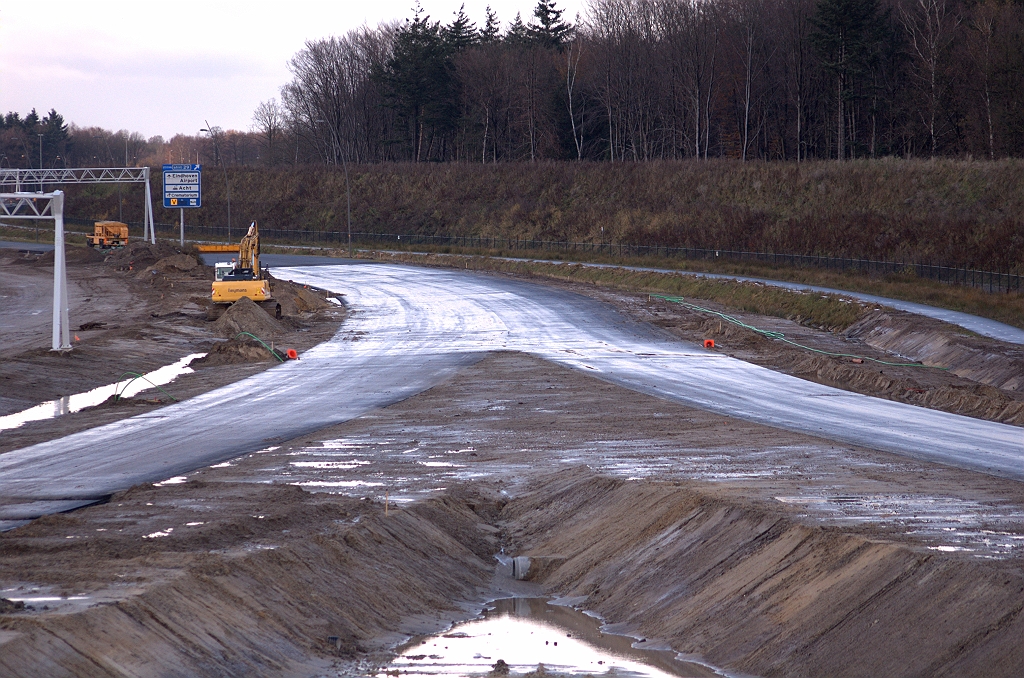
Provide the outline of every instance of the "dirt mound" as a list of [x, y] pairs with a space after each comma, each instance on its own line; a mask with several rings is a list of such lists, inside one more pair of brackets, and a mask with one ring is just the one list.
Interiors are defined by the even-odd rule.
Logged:
[[161, 260], [181, 253], [178, 249], [168, 244], [160, 242], [153, 244], [138, 240], [130, 243], [127, 247], [116, 250], [107, 256], [106, 261], [124, 270], [130, 269], [139, 270], [154, 264]]
[[194, 270], [201, 265], [194, 256], [185, 254], [177, 254], [158, 260], [152, 267], [163, 272], [174, 271], [188, 272]]
[[[99, 263], [104, 261], [105, 255], [101, 252], [89, 247], [65, 246], [65, 260], [66, 264], [80, 264]], [[42, 266], [54, 266], [55, 252], [52, 250], [43, 254], [36, 259], [35, 264]]]
[[331, 306], [322, 292], [285, 280], [272, 279], [272, 292], [275, 298], [280, 304], [284, 315], [293, 316], [325, 309]]
[[269, 343], [274, 337], [283, 333], [285, 328], [257, 304], [247, 297], [243, 297], [238, 301], [232, 304], [212, 325], [214, 332], [219, 336], [232, 339], [242, 332], [248, 332]]
[[284, 352], [274, 347], [277, 358], [263, 345], [250, 340], [246, 341], [232, 339], [216, 344], [204, 357], [193, 360], [189, 365], [193, 368], [197, 367], [234, 364], [244, 364], [269, 361], [278, 362], [285, 359]]

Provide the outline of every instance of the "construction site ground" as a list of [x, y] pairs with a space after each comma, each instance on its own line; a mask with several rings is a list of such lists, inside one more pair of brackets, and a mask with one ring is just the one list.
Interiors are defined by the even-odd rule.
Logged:
[[[0, 600], [0, 673], [7, 675], [241, 674], [364, 675], [382, 670], [396, 642], [475, 615], [488, 599], [512, 595], [559, 595], [653, 645], [667, 646], [728, 672], [761, 675], [1015, 675], [1024, 660], [1024, 486], [1015, 482], [740, 421], [636, 393], [521, 354], [498, 352], [427, 392], [351, 421], [159, 484], [134, 487], [97, 506], [41, 519], [0, 535], [0, 598], [32, 600], [24, 608]], [[105, 261], [86, 250], [68, 257], [73, 320], [79, 340], [69, 356], [49, 352], [49, 324], [33, 316], [3, 329], [7, 352], [0, 366], [0, 414], [115, 381], [124, 370], [145, 371], [222, 343], [202, 301], [212, 273], [184, 262], [168, 250], [135, 259]], [[875, 365], [813, 355], [647, 296], [577, 286], [572, 289], [605, 299], [639, 320], [656, 323], [690, 343], [714, 337], [718, 350], [803, 377], [873, 395], [1019, 424], [1018, 350], [914, 317], [878, 311], [870, 323], [839, 336], [780, 319], [738, 314], [748, 324], [781, 331], [803, 344], [896, 362], [884, 342], [926, 332], [939, 352], [956, 345], [989, 357], [987, 368], [949, 371]], [[159, 407], [161, 393], [149, 390], [131, 399], [3, 432], [0, 453]], [[302, 350], [334, 334], [344, 312], [326, 303], [286, 318], [274, 344]], [[272, 367], [271, 360], [200, 367], [164, 388], [180, 399]], [[0, 290], [27, 283], [48, 291], [53, 271], [45, 262], [2, 255]], [[532, 556], [530, 582], [514, 582], [495, 554]]]
[[82, 247], [67, 247], [68, 286], [73, 350], [64, 353], [51, 351], [53, 253], [23, 255], [12, 249], [0, 249], [0, 293], [4, 294], [3, 333], [5, 355], [0, 364], [0, 417], [42, 403], [109, 384], [111, 396], [116, 383], [172, 363], [191, 354], [216, 352], [161, 391], [155, 389], [68, 415], [28, 423], [0, 435], [0, 453], [142, 413], [239, 380], [279, 363], [276, 359], [242, 331], [248, 331], [276, 349], [303, 351], [334, 335], [344, 316], [344, 308], [286, 282], [275, 283], [283, 317], [279, 321], [251, 308], [237, 309], [238, 320], [210, 321], [222, 310], [209, 303], [213, 269], [202, 264], [190, 249], [184, 255], [171, 245], [136, 242], [124, 250], [101, 251]]

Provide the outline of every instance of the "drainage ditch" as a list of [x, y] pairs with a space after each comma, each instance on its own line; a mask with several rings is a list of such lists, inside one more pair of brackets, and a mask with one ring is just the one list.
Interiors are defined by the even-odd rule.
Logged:
[[631, 676], [639, 678], [699, 677], [725, 675], [711, 667], [682, 659], [668, 648], [641, 649], [646, 640], [605, 632], [599, 620], [569, 606], [553, 604], [546, 598], [508, 598], [492, 601], [481, 618], [459, 624], [444, 633], [414, 640], [399, 649], [399, 655], [386, 670], [413, 678], [440, 676], [504, 675]]

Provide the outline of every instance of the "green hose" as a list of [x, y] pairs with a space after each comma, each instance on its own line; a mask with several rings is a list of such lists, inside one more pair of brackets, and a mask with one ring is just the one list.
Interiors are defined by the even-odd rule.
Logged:
[[239, 332], [234, 338], [236, 339], [242, 335], [246, 335], [254, 339], [264, 346], [273, 356], [283, 363], [284, 361], [278, 354], [277, 352], [265, 343], [265, 342], [254, 335], [248, 332]]
[[817, 353], [833, 357], [856, 358], [888, 366], [903, 367], [914, 367], [944, 370], [949, 370], [947, 367], [930, 366], [919, 363], [898, 363], [885, 361], [866, 356], [851, 354], [830, 352], [803, 345], [786, 338], [785, 333], [761, 329], [745, 323], [730, 315], [695, 305], [686, 301], [681, 297], [674, 297], [651, 293], [650, 298], [657, 298], [684, 306], [692, 310], [717, 316], [728, 322], [761, 335], [767, 338], [778, 340], [796, 347]]
[[[135, 372], [127, 371], [122, 374], [115, 385], [115, 392], [114, 397], [116, 403], [120, 398], [122, 393], [129, 387], [131, 383], [140, 378], [146, 381], [166, 395], [173, 401], [177, 402], [177, 399], [172, 396], [158, 385], [154, 384], [147, 378], [143, 375]], [[132, 379], [127, 381], [124, 388], [119, 390], [120, 381], [127, 375], [133, 375]]]
[[[147, 378], [143, 375], [132, 371], [127, 371], [122, 374], [115, 385], [115, 403], [119, 400], [122, 394], [130, 385], [134, 381], [141, 378], [166, 395], [173, 401], [179, 401], [158, 385], [154, 384]], [[246, 335], [253, 338], [265, 347], [280, 362], [285, 362], [275, 351], [259, 338], [248, 332], [242, 332], [235, 336], [236, 340], [239, 336]], [[121, 380], [128, 375], [132, 375], [133, 378], [127, 381], [123, 389], [119, 388]]]

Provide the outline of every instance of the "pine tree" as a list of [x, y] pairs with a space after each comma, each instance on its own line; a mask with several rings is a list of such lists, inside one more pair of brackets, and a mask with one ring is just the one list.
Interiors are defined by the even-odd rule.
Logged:
[[455, 127], [458, 116], [458, 90], [449, 48], [442, 36], [440, 22], [431, 22], [429, 16], [424, 15], [422, 8], [417, 5], [413, 20], [408, 20], [396, 33], [393, 52], [380, 77], [388, 89], [388, 103], [410, 127], [410, 155], [416, 161], [425, 160], [424, 141], [429, 127], [443, 135]]
[[40, 121], [38, 133], [43, 134], [43, 144], [44, 164], [55, 163], [58, 155], [66, 159], [68, 140], [68, 126], [61, 115], [57, 113], [54, 108]]
[[475, 25], [464, 12], [463, 4], [452, 23], [442, 29], [442, 37], [447, 47], [454, 53], [458, 53], [480, 42], [480, 35]]
[[488, 4], [485, 11], [486, 18], [484, 27], [480, 32], [480, 41], [485, 44], [490, 44], [498, 41], [500, 36], [500, 22], [497, 15]]
[[825, 70], [834, 76], [837, 107], [837, 157], [842, 160], [847, 157], [846, 107], [853, 97], [852, 87], [857, 78], [866, 72], [877, 54], [886, 19], [882, 14], [877, 0], [819, 0], [812, 23], [814, 27], [811, 40], [822, 61]]
[[529, 42], [528, 28], [523, 22], [518, 12], [515, 19], [509, 26], [504, 38], [505, 42], [511, 44], [524, 44]]
[[538, 4], [534, 10], [534, 20], [527, 28], [527, 34], [532, 41], [544, 47], [558, 49], [563, 45], [571, 31], [571, 26], [560, 20], [564, 10], [557, 9], [555, 0], [538, 0]]

